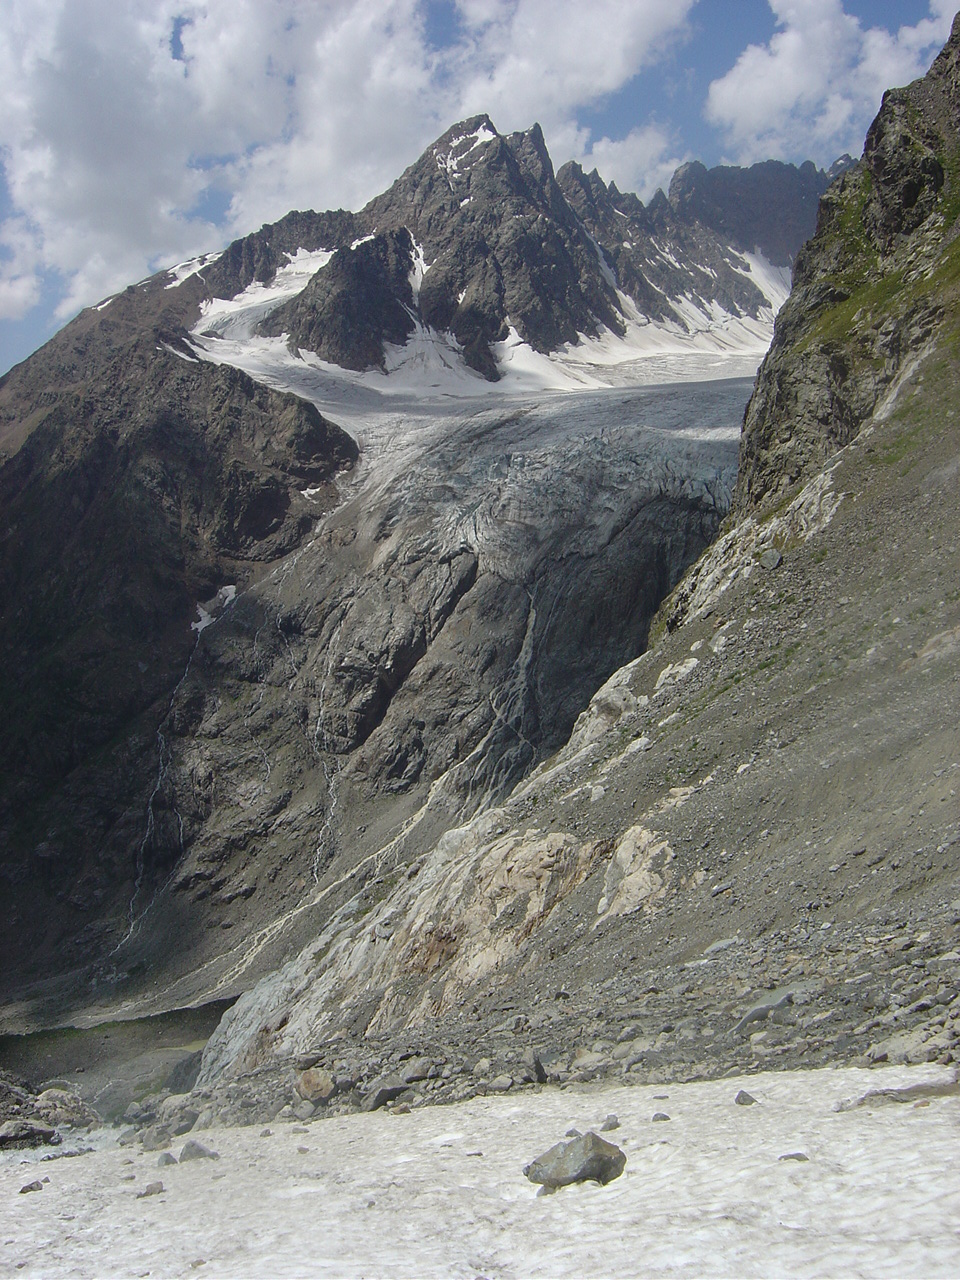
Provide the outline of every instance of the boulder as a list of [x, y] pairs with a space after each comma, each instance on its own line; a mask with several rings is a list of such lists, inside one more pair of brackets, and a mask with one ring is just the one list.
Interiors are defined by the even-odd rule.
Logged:
[[300, 1097], [310, 1103], [326, 1103], [335, 1095], [337, 1086], [333, 1077], [325, 1068], [314, 1065], [302, 1071], [298, 1076], [295, 1088]]
[[34, 1147], [46, 1144], [56, 1144], [60, 1139], [54, 1128], [36, 1121], [17, 1118], [0, 1123], [0, 1149]]
[[174, 1137], [182, 1136], [190, 1131], [195, 1127], [199, 1117], [199, 1112], [190, 1108], [186, 1108], [176, 1115], [171, 1126], [171, 1132]]
[[582, 1181], [593, 1181], [605, 1185], [621, 1175], [626, 1163], [625, 1153], [590, 1130], [582, 1136], [568, 1142], [557, 1143], [546, 1152], [524, 1168], [523, 1172], [529, 1180], [550, 1189], [554, 1189]]
[[70, 1089], [57, 1087], [45, 1088], [37, 1097], [34, 1106], [36, 1113], [43, 1122], [53, 1126], [67, 1126], [75, 1128], [92, 1128], [100, 1126], [100, 1118], [96, 1112], [84, 1102], [77, 1093]]
[[433, 1065], [429, 1058], [422, 1057], [415, 1057], [402, 1064], [399, 1074], [400, 1079], [409, 1085], [415, 1083], [420, 1082], [428, 1078]]
[[180, 1153], [179, 1160], [180, 1164], [199, 1159], [209, 1159], [216, 1160], [220, 1158], [219, 1153], [207, 1147], [196, 1139], [189, 1139], [184, 1145]]
[[171, 1140], [171, 1132], [163, 1125], [154, 1125], [148, 1127], [140, 1132], [139, 1136], [142, 1147], [146, 1151], [158, 1151], [170, 1146]]
[[367, 1093], [361, 1105], [363, 1111], [374, 1111], [395, 1100], [408, 1091], [408, 1085], [396, 1076], [387, 1076], [375, 1082]]
[[522, 1059], [523, 1063], [529, 1068], [536, 1082], [542, 1084], [547, 1082], [547, 1074], [540, 1057], [537, 1051], [529, 1047], [524, 1053]]

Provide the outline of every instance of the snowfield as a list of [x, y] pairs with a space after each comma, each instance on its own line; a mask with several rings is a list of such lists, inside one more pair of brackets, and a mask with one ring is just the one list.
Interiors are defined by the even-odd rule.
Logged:
[[[744, 265], [740, 273], [756, 284], [768, 301], [757, 319], [728, 313], [715, 303], [704, 306], [684, 297], [673, 302], [684, 323], [651, 323], [628, 296], [617, 291], [626, 329], [622, 337], [605, 328], [597, 337], [585, 337], [546, 356], [532, 349], [511, 325], [507, 339], [493, 346], [502, 377], [492, 384], [465, 364], [454, 335], [435, 331], [414, 318], [415, 330], [404, 346], [386, 345], [384, 369], [355, 373], [323, 361], [311, 352], [290, 352], [286, 338], [256, 337], [255, 328], [270, 312], [298, 295], [333, 255], [325, 250], [309, 252], [300, 248], [269, 284], [254, 283], [233, 299], [204, 301], [201, 317], [192, 334], [192, 346], [201, 359], [232, 365], [275, 388], [304, 395], [303, 381], [315, 374], [314, 403], [329, 409], [346, 396], [372, 396], [379, 400], [394, 396], [485, 398], [754, 376], [769, 345], [776, 313], [790, 291], [790, 268], [773, 266], [759, 253], [739, 255]], [[411, 281], [415, 299], [429, 266], [416, 242]], [[199, 259], [172, 269], [173, 287], [198, 268]], [[326, 396], [315, 394], [318, 373], [326, 385]]]
[[[960, 1100], [953, 1073], [940, 1066], [774, 1073], [674, 1086], [552, 1088], [394, 1114], [383, 1111], [300, 1125], [275, 1121], [269, 1136], [258, 1127], [197, 1133], [221, 1158], [157, 1168], [158, 1155], [110, 1144], [73, 1159], [42, 1160], [40, 1152], [10, 1152], [0, 1157], [0, 1195], [4, 1208], [0, 1271], [4, 1276], [437, 1277], [770, 1276], [946, 1277], [960, 1275]], [[521, 1170], [573, 1127], [598, 1129], [610, 1112], [621, 1126], [605, 1135], [628, 1154], [624, 1175], [605, 1187], [584, 1183], [541, 1199]], [[921, 1084], [946, 1086], [943, 1092], [874, 1100], [842, 1110], [838, 1106], [879, 1090], [900, 1090]], [[18, 1195], [20, 1185], [47, 1176], [43, 1192]], [[138, 1199], [149, 1182], [160, 1180], [165, 1191]], [[735, 1105], [740, 1088], [748, 1089], [757, 1105]]]

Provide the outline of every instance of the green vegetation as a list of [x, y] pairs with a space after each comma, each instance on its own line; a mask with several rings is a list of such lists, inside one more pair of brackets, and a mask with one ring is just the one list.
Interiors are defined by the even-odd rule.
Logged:
[[821, 312], [799, 345], [800, 352], [814, 345], [852, 349], [851, 339], [862, 334], [860, 357], [878, 367], [882, 361], [866, 347], [872, 331], [890, 315], [909, 312], [920, 303], [960, 283], [960, 236], [948, 239], [960, 216], [960, 155], [952, 151], [937, 156], [945, 175], [935, 216], [940, 220], [944, 242], [932, 269], [909, 278], [902, 264], [886, 270], [880, 254], [867, 232], [864, 216], [874, 184], [866, 167], [846, 184], [832, 226], [824, 235], [824, 250], [838, 263], [834, 272], [824, 278], [846, 297]]
[[868, 330], [889, 314], [903, 287], [903, 272], [897, 269], [886, 276], [861, 282], [854, 286], [847, 299], [824, 311], [799, 348], [804, 351], [813, 345], [846, 346], [857, 327]]
[[900, 462], [919, 446], [926, 431], [927, 423], [922, 419], [900, 433], [895, 440], [878, 451], [876, 458], [880, 464], [889, 466]]

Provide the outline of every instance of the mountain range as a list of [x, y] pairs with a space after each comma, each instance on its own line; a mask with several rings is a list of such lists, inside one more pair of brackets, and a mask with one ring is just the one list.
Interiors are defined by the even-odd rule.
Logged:
[[[541, 388], [550, 353], [567, 352], [570, 388], [604, 384], [584, 371], [584, 347], [601, 347], [597, 370], [618, 372], [649, 347], [756, 352], [764, 346], [789, 262], [811, 224], [826, 175], [773, 162], [743, 171], [686, 166], [648, 208], [571, 164], [555, 176], [538, 127], [505, 138], [480, 116], [449, 129], [387, 192], [358, 213], [293, 213], [217, 254], [161, 273], [90, 309], [0, 383], [0, 478], [6, 527], [0, 569], [3, 597], [2, 873], [8, 885], [4, 974], [59, 971], [109, 957], [169, 875], [176, 898], [244, 901], [265, 878], [260, 841], [280, 827], [280, 886], [265, 914], [281, 911], [330, 854], [333, 775], [358, 773], [369, 796], [353, 800], [355, 827], [388, 795], [383, 831], [396, 830], [437, 778], [481, 752], [457, 788], [456, 813], [499, 793], [564, 738], [598, 683], [642, 648], [649, 619], [681, 571], [715, 533], [732, 479], [730, 444], [708, 451], [683, 438], [639, 454], [617, 435], [638, 430], [632, 408], [612, 416], [599, 463], [574, 416], [551, 442], [553, 413], [499, 398], [484, 419], [473, 410], [494, 385]], [[267, 746], [255, 721], [289, 681], [283, 663], [310, 671], [293, 704], [270, 708], [278, 739]], [[228, 685], [239, 712], [227, 726], [193, 759], [200, 728]], [[455, 423], [447, 405], [424, 407], [451, 388], [467, 411]], [[445, 674], [423, 695], [414, 688], [437, 663]], [[200, 627], [227, 604], [230, 612], [214, 630]], [[251, 804], [222, 803], [228, 786]], [[407, 454], [384, 466], [402, 436]], [[414, 401], [399, 405], [394, 383]]]
[[[568, 164], [555, 175], [538, 128], [504, 138], [485, 115], [456, 125], [362, 212], [295, 213], [216, 254], [167, 271], [93, 307], [0, 383], [2, 662], [3, 967], [8, 1031], [136, 1016], [236, 999], [206, 1048], [192, 1113], [248, 1118], [295, 1106], [355, 1105], [412, 1057], [426, 1065], [388, 1088], [459, 1097], [468, 1089], [628, 1070], [711, 1073], [754, 1063], [920, 1052], [948, 1027], [951, 936], [960, 832], [955, 726], [958, 638], [956, 507], [956, 261], [960, 23], [925, 80], [886, 95], [860, 162], [833, 175], [769, 162], [746, 171], [686, 165], [648, 206]], [[916, 946], [917, 974], [896, 968], [898, 936]], [[310, 1097], [302, 1072], [331, 1081]]]

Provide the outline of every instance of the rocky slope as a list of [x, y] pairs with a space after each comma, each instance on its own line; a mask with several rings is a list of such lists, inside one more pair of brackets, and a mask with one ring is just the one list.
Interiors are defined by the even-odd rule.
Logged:
[[[336, 491], [331, 478], [358, 457], [355, 442], [304, 401], [268, 390], [238, 371], [184, 361], [166, 341], [163, 315], [145, 329], [141, 309], [126, 297], [116, 300], [109, 321], [86, 316], [3, 386], [6, 442], [30, 428], [29, 435], [0, 471], [5, 536], [0, 543], [0, 592], [5, 600], [0, 627], [0, 701], [5, 711], [0, 746], [0, 837], [5, 885], [4, 953], [20, 971], [79, 929], [75, 943], [59, 956], [68, 964], [95, 942], [98, 918], [123, 910], [143, 836], [144, 804], [165, 764], [161, 724], [196, 643], [197, 601], [213, 609], [298, 547]], [[155, 811], [155, 823], [165, 827], [172, 817]], [[48, 934], [52, 902], [58, 921]]]
[[293, 960], [239, 999], [207, 1046], [199, 1085], [207, 1116], [269, 1114], [286, 1104], [306, 1117], [330, 1105], [377, 1105], [625, 1071], [644, 1079], [858, 1056], [864, 1061], [953, 1059], [960, 1034], [960, 799], [955, 708], [960, 684], [960, 532], [956, 494], [960, 457], [955, 390], [960, 379], [957, 252], [959, 20], [927, 78], [886, 96], [859, 165], [829, 196], [797, 272], [802, 295], [783, 315], [746, 417], [736, 520], [689, 573], [661, 611], [657, 644], [611, 677], [581, 716], [568, 743], [496, 806], [416, 851], [395, 844], [377, 861], [376, 873]]

